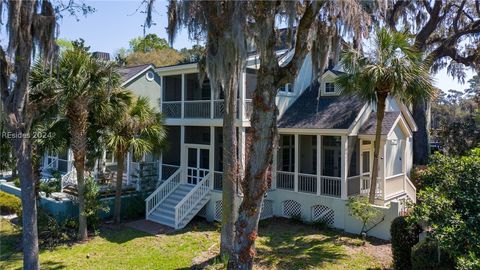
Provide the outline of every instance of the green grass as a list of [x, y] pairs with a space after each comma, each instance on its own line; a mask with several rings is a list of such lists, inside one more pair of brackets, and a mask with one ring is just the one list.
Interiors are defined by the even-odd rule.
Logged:
[[[109, 229], [102, 229], [100, 235], [85, 243], [59, 247], [52, 251], [43, 250], [40, 254], [40, 258], [42, 269], [158, 269], [189, 269], [194, 264], [207, 261], [211, 264], [210, 269], [222, 269], [222, 259], [211, 259], [218, 251], [219, 232], [218, 227], [201, 221], [197, 221], [184, 230], [170, 235], [153, 236], [142, 232], [127, 228]], [[262, 223], [257, 248], [256, 269], [366, 269], [377, 268], [381, 266], [375, 259], [361, 252], [351, 252], [352, 248], [361, 245], [360, 240], [339, 235], [331, 231], [320, 232], [312, 227], [276, 220], [272, 222]], [[20, 235], [8, 221], [1, 219], [1, 256], [0, 269], [21, 269], [21, 252], [15, 251]]]

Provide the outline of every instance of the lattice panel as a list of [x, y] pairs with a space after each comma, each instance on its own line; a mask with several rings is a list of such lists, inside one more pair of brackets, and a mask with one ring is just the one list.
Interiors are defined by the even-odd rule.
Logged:
[[221, 200], [215, 202], [215, 217], [214, 217], [216, 221], [221, 221], [222, 219], [222, 209], [223, 205]]
[[333, 225], [334, 221], [334, 211], [328, 207], [323, 205], [316, 205], [312, 207], [312, 221], [319, 221], [319, 220], [329, 225]]
[[271, 200], [264, 200], [262, 207], [260, 218], [261, 219], [266, 219], [272, 217], [273, 217], [273, 201]]
[[283, 215], [286, 217], [301, 216], [301, 204], [293, 200], [287, 200], [283, 202]]
[[196, 214], [199, 216], [206, 218], [207, 216], [207, 208], [208, 204], [201, 208], [200, 211]]

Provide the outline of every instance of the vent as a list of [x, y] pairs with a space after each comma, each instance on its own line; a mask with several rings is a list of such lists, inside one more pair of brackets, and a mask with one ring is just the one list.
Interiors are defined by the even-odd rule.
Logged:
[[286, 217], [290, 218], [293, 217], [297, 217], [301, 216], [301, 204], [293, 200], [287, 200], [283, 202], [283, 216]]
[[324, 223], [329, 225], [333, 225], [334, 221], [334, 211], [328, 207], [323, 205], [314, 205], [316, 206], [312, 206], [312, 221], [320, 221]]
[[221, 200], [215, 202], [215, 214], [214, 219], [217, 221], [221, 221], [222, 219], [222, 209], [223, 205]]

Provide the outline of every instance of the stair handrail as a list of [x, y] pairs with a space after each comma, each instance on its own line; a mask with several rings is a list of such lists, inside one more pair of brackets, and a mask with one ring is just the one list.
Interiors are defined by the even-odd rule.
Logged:
[[416, 203], [416, 188], [414, 184], [411, 181], [407, 175], [405, 175], [405, 179], [406, 183], [405, 191], [412, 201], [412, 202]]
[[182, 199], [175, 207], [175, 229], [180, 229], [180, 225], [183, 220], [198, 203], [210, 192], [209, 184], [210, 182], [210, 177], [212, 177], [212, 173], [210, 172]]
[[181, 169], [179, 168], [166, 180], [151, 194], [145, 199], [146, 207], [146, 218], [155, 210], [160, 203], [164, 200], [180, 185], [180, 181]]
[[70, 185], [74, 185], [77, 184], [77, 172], [75, 167], [73, 167], [73, 169], [69, 172], [61, 177], [61, 192], [63, 192], [63, 190], [66, 186]]

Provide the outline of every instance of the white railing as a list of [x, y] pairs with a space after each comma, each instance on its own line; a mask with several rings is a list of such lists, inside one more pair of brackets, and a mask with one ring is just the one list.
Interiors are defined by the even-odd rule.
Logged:
[[360, 194], [364, 195], [368, 195], [369, 194], [370, 186], [370, 174], [364, 174], [366, 175], [362, 175], [360, 181]]
[[164, 200], [180, 185], [181, 175], [181, 171], [179, 168], [174, 174], [165, 181], [149, 196], [145, 199], [146, 205], [146, 219], [153, 212], [160, 203]]
[[211, 103], [210, 100], [195, 100], [193, 101], [184, 101], [184, 117], [187, 118], [210, 118], [211, 111], [210, 110]]
[[77, 185], [77, 172], [74, 166], [73, 169], [71, 171], [66, 174], [62, 176], [61, 181], [61, 192], [63, 192], [63, 189], [68, 186], [73, 186]]
[[213, 189], [218, 190], [222, 190], [223, 186], [223, 172], [215, 171], [214, 171], [214, 184]]
[[295, 173], [294, 172], [278, 171], [277, 172], [276, 177], [276, 181], [277, 187], [278, 189], [293, 190], [294, 190], [294, 178]]
[[416, 189], [412, 182], [411, 181], [406, 175], [405, 177], [405, 190], [408, 195], [414, 204], [415, 202], [416, 204]]
[[181, 107], [182, 102], [180, 101], [165, 101], [163, 102], [162, 103], [162, 111], [165, 117], [170, 118], [181, 118]]
[[162, 179], [160, 180], [165, 180], [167, 179], [177, 171], [180, 167], [181, 166], [166, 164], [162, 164]]
[[397, 194], [404, 191], [404, 182], [405, 176], [402, 172], [402, 174], [399, 174], [391, 176], [385, 178], [385, 188], [384, 190], [385, 194], [385, 198], [388, 198]]
[[180, 201], [175, 207], [175, 229], [180, 229], [184, 222], [184, 220], [190, 213], [198, 204], [202, 199], [209, 194], [209, 186], [210, 178], [213, 174], [209, 173]]
[[323, 195], [329, 196], [340, 197], [341, 195], [341, 179], [340, 177], [322, 176], [321, 177], [321, 184], [320, 194]]
[[219, 119], [217, 118], [223, 118], [224, 114], [224, 100], [214, 100], [214, 114], [213, 118]]
[[317, 176], [315, 175], [299, 173], [298, 176], [298, 191], [301, 192], [313, 193], [316, 194], [317, 192]]

